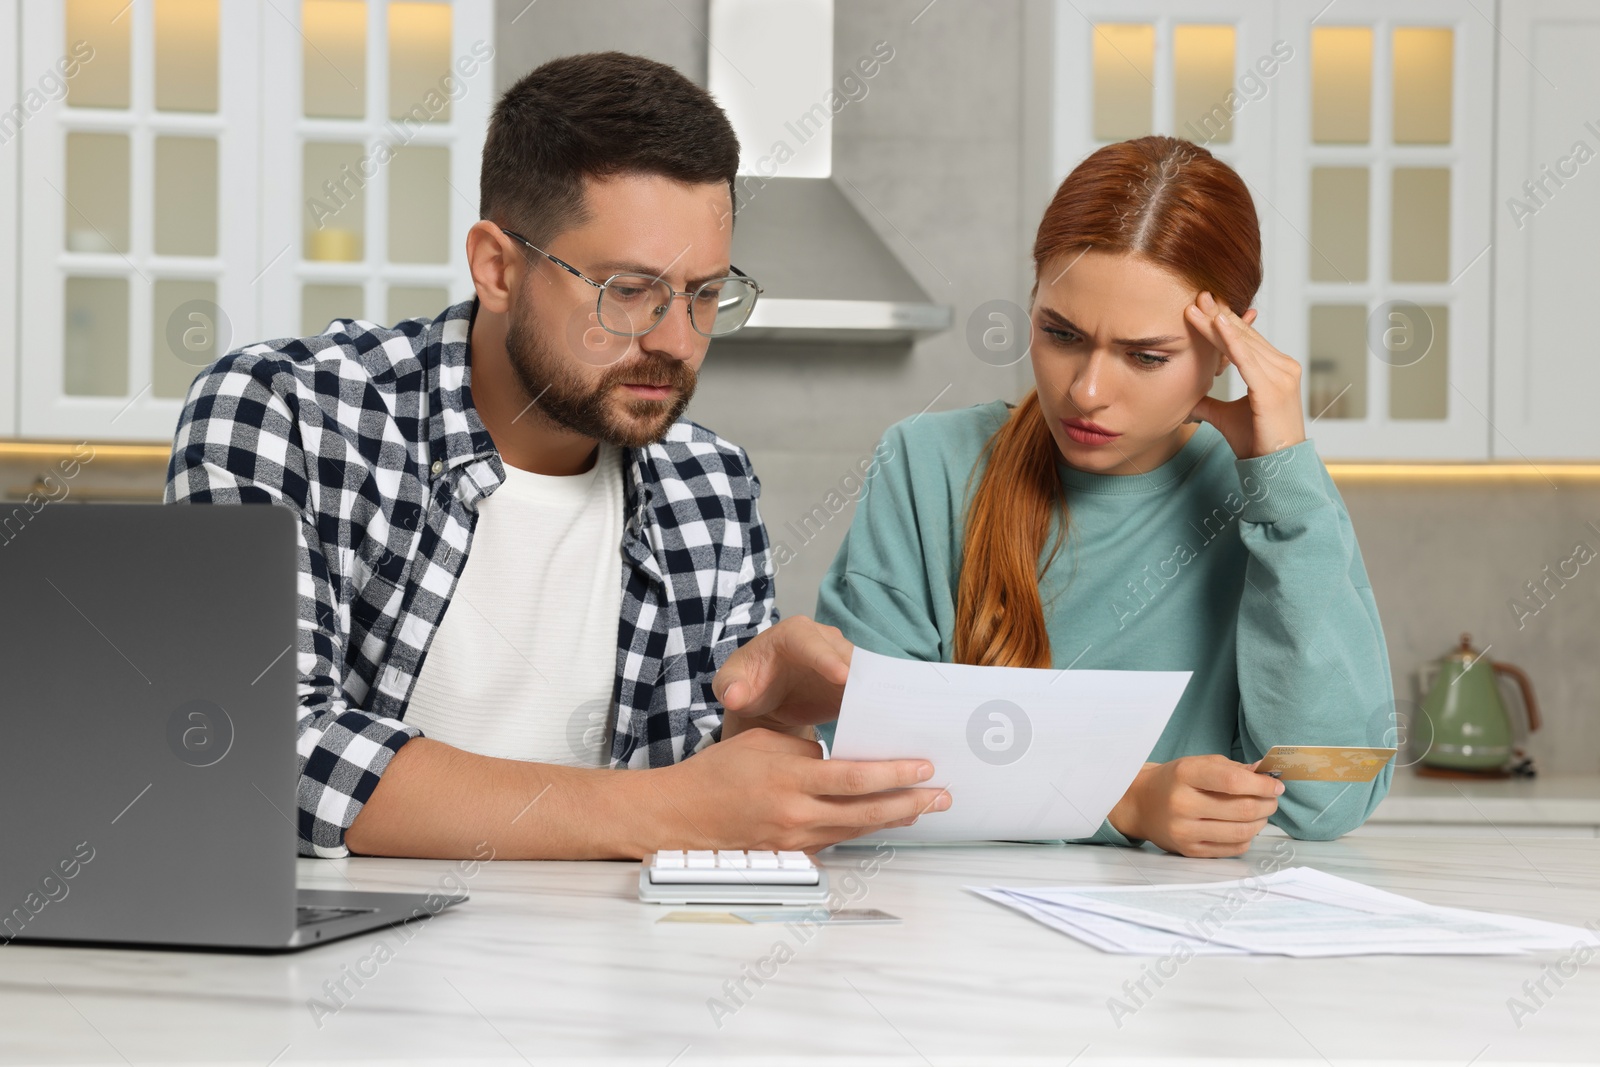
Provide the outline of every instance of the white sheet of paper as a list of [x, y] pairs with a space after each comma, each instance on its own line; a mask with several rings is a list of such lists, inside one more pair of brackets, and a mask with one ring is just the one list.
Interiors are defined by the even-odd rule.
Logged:
[[[1095, 936], [1081, 938], [1097, 947], [1121, 941], [1121, 947], [1107, 951], [1142, 952], [1157, 930], [1257, 954], [1309, 957], [1402, 954], [1441, 955], [1519, 954], [1530, 951], [1565, 949], [1580, 941], [1595, 944], [1595, 934], [1582, 928], [1522, 918], [1430, 905], [1306, 867], [1292, 867], [1255, 878], [1194, 884], [1099, 887], [995, 887], [987, 896], [1077, 937], [1076, 926], [1087, 927]], [[1146, 928], [1141, 934], [1093, 921], [1093, 916]]]
[[1246, 955], [1246, 950], [1146, 926], [1075, 909], [1054, 906], [1012, 890], [966, 886], [969, 891], [1027, 915], [1039, 922], [1108, 953], [1157, 956], [1180, 955], [1180, 945], [1191, 955]]
[[831, 754], [833, 758], [865, 760], [923, 758], [933, 763], [936, 773], [926, 785], [950, 790], [951, 809], [923, 814], [915, 825], [857, 839], [865, 841], [1050, 840], [1083, 838], [1094, 834], [1152, 751], [1193, 673], [983, 667], [896, 659], [855, 648]]

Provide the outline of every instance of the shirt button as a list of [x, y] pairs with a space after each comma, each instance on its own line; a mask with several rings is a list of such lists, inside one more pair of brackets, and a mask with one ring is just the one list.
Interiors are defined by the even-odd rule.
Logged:
[[431, 466], [431, 473], [436, 476], [440, 474], [444, 468], [444, 464], [442, 460], [435, 460]]

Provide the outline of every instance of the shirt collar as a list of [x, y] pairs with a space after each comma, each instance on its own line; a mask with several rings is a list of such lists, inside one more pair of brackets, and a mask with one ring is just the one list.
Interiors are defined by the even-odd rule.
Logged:
[[[476, 296], [447, 309], [426, 328], [421, 356], [425, 369], [429, 408], [429, 450], [432, 478], [437, 478], [452, 468], [479, 460], [487, 460], [493, 473], [494, 483], [480, 487], [487, 496], [505, 479], [502, 459], [476, 409], [470, 386], [471, 372], [470, 333], [480, 304]], [[631, 534], [641, 535], [651, 501], [648, 449], [623, 449], [626, 510]]]
[[[475, 459], [491, 458], [498, 464], [499, 457], [491, 436], [478, 415], [470, 391], [470, 333], [478, 308], [478, 299], [474, 298], [449, 307], [425, 329], [421, 359], [425, 370], [428, 401], [428, 433], [431, 477], [437, 477], [452, 468]], [[503, 470], [496, 473], [503, 479]]]

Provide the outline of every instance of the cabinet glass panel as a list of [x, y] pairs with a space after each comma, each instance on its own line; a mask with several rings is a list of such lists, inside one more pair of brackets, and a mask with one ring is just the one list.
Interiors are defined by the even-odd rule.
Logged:
[[1104, 141], [1116, 141], [1148, 135], [1153, 132], [1154, 26], [1149, 24], [1096, 24], [1093, 48], [1094, 106], [1094, 138]]
[[1360, 419], [1366, 416], [1367, 376], [1367, 313], [1364, 305], [1314, 305], [1309, 309], [1308, 414], [1313, 419]]
[[154, 227], [154, 251], [162, 255], [213, 256], [217, 254], [218, 200], [218, 160], [216, 140], [211, 138], [162, 136], [155, 138]]
[[1369, 171], [1364, 167], [1314, 167], [1311, 172], [1311, 225], [1309, 259], [1310, 278], [1314, 281], [1356, 282], [1367, 280], [1368, 271]]
[[389, 167], [388, 260], [400, 263], [447, 263], [449, 256], [450, 187], [449, 182], [450, 149], [440, 146], [410, 146], [397, 149]]
[[306, 284], [302, 290], [302, 335], [307, 336], [319, 334], [335, 319], [365, 318], [363, 287], [356, 285]]
[[1444, 167], [1396, 167], [1392, 175], [1391, 280], [1399, 282], [1449, 282], [1451, 171]]
[[422, 317], [431, 320], [443, 312], [450, 302], [447, 289], [443, 287], [411, 286], [392, 286], [388, 294], [388, 312], [385, 322], [389, 324], [397, 323], [404, 319]]
[[363, 145], [353, 143], [307, 142], [303, 146], [303, 197], [305, 205], [303, 258], [312, 261], [360, 261], [364, 254], [366, 201], [365, 188], [367, 179], [362, 176]]
[[130, 192], [129, 138], [123, 134], [76, 132], [65, 137], [66, 198], [64, 246], [74, 252], [127, 252], [129, 248]]
[[152, 394], [160, 398], [183, 398], [193, 380], [202, 369], [227, 350], [219, 347], [228, 343], [226, 319], [216, 308], [216, 283], [210, 280], [158, 279], [152, 285]]
[[219, 0], [155, 0], [155, 105], [158, 110], [215, 113], [218, 107]]
[[1444, 144], [1451, 142], [1453, 53], [1454, 35], [1450, 28], [1406, 27], [1393, 30], [1393, 140], [1397, 143]]
[[367, 43], [367, 4], [362, 0], [303, 0], [301, 8], [301, 30], [303, 38], [303, 94], [304, 114], [309, 117], [360, 118], [365, 116], [366, 51]]
[[1396, 301], [1385, 307], [1384, 338], [1377, 357], [1389, 364], [1390, 418], [1446, 420], [1449, 388], [1448, 329], [1448, 307], [1440, 305], [1417, 305]]
[[130, 103], [130, 29], [133, 19], [126, 9], [131, 6], [127, 0], [68, 0], [65, 7], [64, 39], [67, 43], [68, 54], [79, 61], [77, 73], [67, 81], [66, 103], [73, 107], [127, 108]]
[[1373, 33], [1369, 27], [1313, 27], [1312, 34], [1312, 140], [1317, 143], [1367, 143], [1371, 136], [1371, 114]]
[[1232, 25], [1177, 25], [1173, 35], [1174, 88], [1174, 117], [1178, 135], [1202, 144], [1231, 142], [1234, 86], [1236, 31]]
[[129, 288], [126, 278], [68, 277], [65, 281], [63, 335], [63, 392], [72, 396], [126, 396], [129, 379], [128, 354]]
[[388, 7], [389, 47], [389, 116], [396, 119], [408, 118], [417, 122], [448, 121], [450, 114], [451, 42], [452, 16], [449, 3], [396, 2]]

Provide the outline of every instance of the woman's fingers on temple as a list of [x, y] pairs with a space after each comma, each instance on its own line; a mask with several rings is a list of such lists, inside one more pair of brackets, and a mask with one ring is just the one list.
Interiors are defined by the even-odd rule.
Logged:
[[[1191, 305], [1191, 320], [1210, 344], [1218, 350], [1224, 363], [1234, 365], [1249, 385], [1260, 356], [1253, 351], [1253, 345], [1259, 342], [1259, 335], [1252, 334], [1237, 318], [1227, 318], [1233, 314], [1214, 300], [1209, 302], [1209, 307], [1198, 302]], [[1203, 298], [1209, 299], [1209, 294], [1202, 294]]]
[[1203, 305], [1196, 303], [1189, 306], [1184, 310], [1189, 320], [1208, 342], [1226, 353], [1226, 340], [1216, 321], [1214, 312], [1208, 312]]

